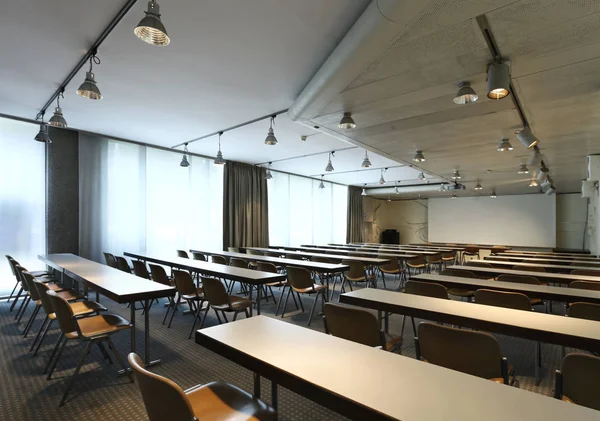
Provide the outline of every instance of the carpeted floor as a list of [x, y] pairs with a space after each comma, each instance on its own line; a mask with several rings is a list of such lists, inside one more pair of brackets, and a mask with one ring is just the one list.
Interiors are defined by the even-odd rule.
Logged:
[[[46, 338], [45, 345], [35, 358], [28, 351], [43, 316], [39, 316], [29, 337], [24, 339], [21, 333], [29, 314], [17, 325], [7, 303], [5, 299], [0, 305], [0, 420], [147, 420], [145, 410], [136, 384], [129, 383], [126, 377], [117, 376], [117, 363], [110, 365], [103, 358], [97, 347], [93, 349], [77, 380], [65, 407], [58, 407], [68, 376], [72, 373], [83, 350], [82, 344], [75, 342], [68, 345], [58, 365], [54, 378], [48, 381], [41, 373], [58, 335], [56, 330]], [[200, 383], [218, 380], [226, 381], [252, 392], [252, 373], [198, 345], [191, 339], [187, 339], [193, 316], [177, 313], [170, 329], [161, 324], [165, 309], [155, 304], [151, 311], [151, 356], [163, 361], [151, 370], [172, 379], [185, 389]], [[560, 347], [546, 344], [542, 346], [543, 379], [537, 387], [533, 378], [535, 345], [532, 341], [497, 335], [505, 355], [515, 368], [521, 388], [550, 396], [553, 388], [553, 372], [560, 367]], [[280, 420], [343, 420], [344, 418], [290, 391], [280, 388], [279, 397]], [[414, 358], [413, 334], [407, 323], [401, 354]], [[129, 333], [123, 332], [113, 336], [116, 345], [124, 359], [129, 351]], [[129, 318], [129, 309], [102, 297], [100, 301], [112, 311]], [[143, 354], [143, 316], [137, 311], [137, 339], [138, 353]], [[285, 321], [306, 326], [308, 313], [286, 316]], [[399, 335], [402, 317], [395, 315], [390, 319], [390, 332]], [[262, 304], [262, 314], [273, 316], [275, 305], [271, 301]], [[263, 398], [268, 402], [270, 395], [270, 383], [263, 380]], [[310, 328], [323, 331], [323, 323], [318, 317]], [[206, 325], [218, 324], [212, 311]], [[388, 289], [397, 288], [398, 283], [388, 281]], [[315, 349], [313, 355], [307, 357], [317, 357], [322, 350]], [[305, 308], [313, 302], [309, 298], [304, 300]], [[562, 312], [562, 306], [555, 305], [555, 311]], [[390, 379], [389, 387], [394, 387], [394, 381]], [[287, 308], [293, 310], [293, 304]]]

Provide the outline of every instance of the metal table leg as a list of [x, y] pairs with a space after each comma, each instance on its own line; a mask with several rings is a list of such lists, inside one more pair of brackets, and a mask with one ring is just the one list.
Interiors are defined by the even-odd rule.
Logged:
[[254, 373], [254, 398], [259, 399], [260, 399], [261, 395], [261, 384], [260, 386], [261, 376], [256, 373]]
[[261, 314], [260, 310], [261, 296], [262, 285], [257, 285], [257, 315], [259, 315]]
[[[246, 284], [248, 285], [249, 293], [249, 297], [250, 301], [252, 301], [253, 295], [253, 289], [251, 284]], [[249, 313], [250, 311], [250, 317], [252, 317], [254, 313], [254, 310], [253, 312], [254, 306], [250, 304], [250, 308]], [[259, 306], [259, 302], [257, 302], [257, 306], [258, 306]], [[257, 311], [258, 311], [258, 307], [257, 307]], [[258, 292], [257, 293], [258, 295]]]
[[278, 408], [278, 384], [273, 381], [271, 381], [271, 405], [277, 412]]
[[145, 319], [145, 327], [144, 325], [145, 333], [145, 358], [144, 362], [146, 367], [149, 367], [160, 363], [162, 361], [158, 360], [151, 361], [150, 356], [150, 323], [149, 312], [151, 300], [146, 298], [145, 303], [145, 313], [144, 311]]

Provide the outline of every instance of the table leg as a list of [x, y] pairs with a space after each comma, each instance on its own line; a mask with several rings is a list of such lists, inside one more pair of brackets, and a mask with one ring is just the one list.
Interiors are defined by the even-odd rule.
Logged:
[[130, 306], [130, 322], [131, 326], [130, 331], [130, 346], [131, 352], [135, 353], [136, 351], [136, 337], [135, 330], [136, 326], [135, 319], [136, 315], [135, 314], [135, 301], [131, 301]]
[[383, 329], [383, 312], [380, 310], [378, 310], [377, 313], [377, 319], [379, 323], [380, 327], [380, 329]]
[[[249, 292], [249, 297], [250, 301], [252, 301], [253, 295], [253, 291], [252, 286], [251, 284], [247, 284]], [[254, 316], [253, 315], [253, 312], [254, 306], [252, 305], [250, 305], [250, 317]], [[257, 302], [257, 306], [259, 305]], [[258, 292], [257, 293], [258, 295]]]
[[259, 315], [261, 314], [260, 310], [261, 296], [262, 285], [257, 285], [257, 315]]
[[271, 381], [271, 405], [277, 412], [278, 408], [278, 384], [273, 381]]
[[261, 381], [260, 375], [259, 375], [256, 373], [254, 373], [254, 398], [259, 399], [260, 399], [261, 394], [261, 390], [260, 379]]
[[160, 363], [161, 359], [152, 361], [150, 358], [150, 320], [149, 313], [150, 305], [152, 300], [146, 298], [145, 303], [145, 327], [144, 325], [145, 333], [145, 358], [144, 362], [146, 367], [154, 366]]
[[388, 312], [384, 312], [384, 331], [386, 334], [389, 333], [389, 321], [390, 313]]

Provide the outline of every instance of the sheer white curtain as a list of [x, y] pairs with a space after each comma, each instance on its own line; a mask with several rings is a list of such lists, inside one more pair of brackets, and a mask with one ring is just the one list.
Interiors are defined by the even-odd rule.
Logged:
[[270, 244], [274, 246], [281, 245], [285, 246], [307, 244], [324, 244], [334, 242], [345, 242], [347, 210], [347, 187], [331, 183], [324, 182], [325, 189], [318, 189], [320, 181], [276, 172], [272, 172], [273, 178], [268, 182], [269, 194], [269, 228]]
[[32, 269], [42, 267], [37, 256], [46, 252], [45, 154], [45, 145], [32, 140], [38, 129], [36, 125], [0, 118], [0, 148], [2, 159], [0, 167], [0, 251], [3, 261], [0, 265], [0, 296], [10, 294], [16, 281], [4, 256], [9, 254], [26, 267]]
[[211, 160], [192, 156], [188, 168], [180, 167], [181, 154], [95, 136], [81, 134], [80, 141], [80, 254], [103, 263], [102, 251], [121, 255], [124, 251], [145, 253], [173, 255], [176, 249], [200, 248], [221, 249], [222, 237], [222, 167], [213, 165]]

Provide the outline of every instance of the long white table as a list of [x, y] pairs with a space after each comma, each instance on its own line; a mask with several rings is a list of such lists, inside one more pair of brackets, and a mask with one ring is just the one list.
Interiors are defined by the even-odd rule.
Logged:
[[195, 341], [199, 344], [255, 373], [255, 395], [260, 396], [260, 376], [272, 381], [272, 403], [277, 407], [277, 384], [354, 420], [453, 421], [527, 421], [537, 420], [552, 421], [585, 421], [598, 420], [599, 413], [593, 410], [451, 370], [352, 342], [274, 319], [261, 316], [196, 331]]
[[157, 364], [160, 360], [150, 361], [150, 324], [149, 315], [150, 301], [155, 298], [175, 296], [175, 288], [132, 275], [111, 267], [94, 262], [72, 254], [50, 254], [38, 256], [40, 260], [60, 273], [63, 280], [65, 276], [82, 283], [91, 285], [98, 291], [108, 298], [118, 303], [130, 303], [131, 343], [131, 351], [136, 353], [135, 325], [136, 327], [135, 302], [140, 301], [145, 301], [145, 355], [144, 361], [147, 366]]

